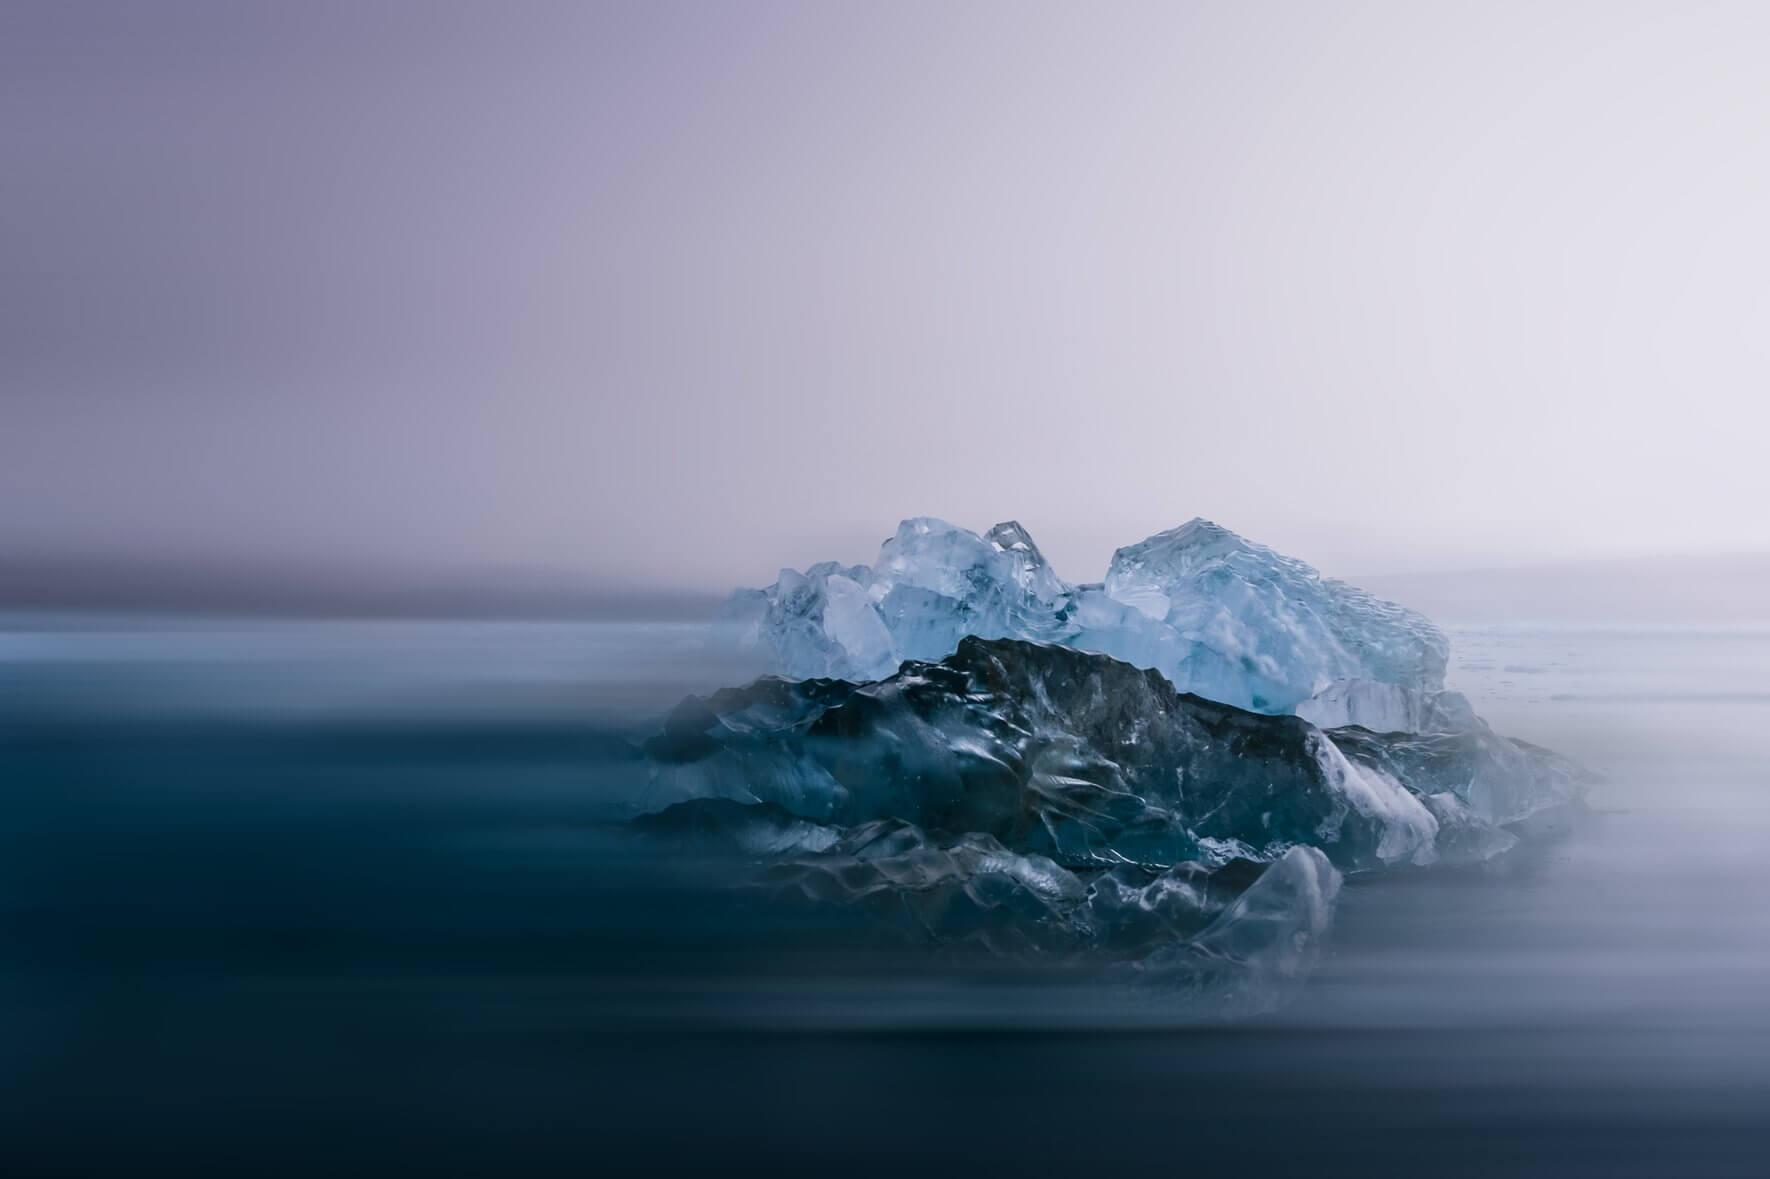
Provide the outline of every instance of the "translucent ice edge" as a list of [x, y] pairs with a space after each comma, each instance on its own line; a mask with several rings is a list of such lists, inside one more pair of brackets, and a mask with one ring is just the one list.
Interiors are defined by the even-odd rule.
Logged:
[[904, 520], [871, 566], [823, 563], [801, 572], [784, 569], [774, 586], [733, 593], [726, 610], [746, 645], [762, 652], [775, 671], [791, 678], [883, 679], [906, 660], [937, 660], [953, 652], [965, 635], [1020, 638], [1098, 651], [1161, 673], [1180, 689], [1255, 711], [1299, 714], [1326, 728], [1354, 724], [1380, 731], [1416, 731], [1455, 727], [1467, 705], [1442, 697], [1448, 642], [1431, 621], [1200, 518], [1116, 551], [1102, 582], [1077, 585], [1058, 578], [1026, 530], [1016, 522], [1001, 523], [981, 535], [930, 517]]

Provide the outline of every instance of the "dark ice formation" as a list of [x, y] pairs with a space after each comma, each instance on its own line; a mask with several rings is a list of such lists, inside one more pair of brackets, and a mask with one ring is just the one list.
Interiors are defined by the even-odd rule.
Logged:
[[1042, 855], [1068, 868], [1168, 867], [1181, 862], [1271, 861], [1293, 846], [1316, 846], [1343, 870], [1426, 865], [1454, 852], [1439, 846], [1441, 814], [1456, 828], [1493, 828], [1489, 846], [1505, 842], [1498, 827], [1577, 796], [1580, 771], [1555, 755], [1478, 729], [1454, 734], [1377, 734], [1357, 727], [1324, 731], [1299, 718], [1255, 713], [1178, 691], [1160, 675], [1099, 654], [1017, 640], [965, 637], [954, 654], [937, 663], [907, 662], [895, 675], [869, 684], [823, 679], [794, 682], [772, 677], [681, 703], [651, 743], [653, 805], [704, 797], [773, 805], [798, 818], [839, 828], [894, 818], [926, 830], [990, 836], [1015, 851]]

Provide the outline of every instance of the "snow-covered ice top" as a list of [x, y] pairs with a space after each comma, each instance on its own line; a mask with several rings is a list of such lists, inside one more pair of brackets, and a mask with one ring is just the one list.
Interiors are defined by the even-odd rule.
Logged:
[[1359, 724], [1380, 732], [1436, 728], [1448, 651], [1446, 638], [1429, 620], [1200, 518], [1117, 551], [1102, 582], [1075, 586], [1058, 577], [1023, 527], [1010, 520], [981, 535], [926, 516], [904, 521], [871, 566], [822, 563], [800, 573], [785, 569], [773, 587], [734, 593], [727, 614], [744, 625], [745, 640], [767, 652], [776, 671], [793, 678], [883, 679], [907, 659], [938, 660], [953, 652], [964, 635], [1054, 642], [1100, 652], [1161, 673], [1182, 690], [1263, 713], [1296, 713], [1324, 726]]

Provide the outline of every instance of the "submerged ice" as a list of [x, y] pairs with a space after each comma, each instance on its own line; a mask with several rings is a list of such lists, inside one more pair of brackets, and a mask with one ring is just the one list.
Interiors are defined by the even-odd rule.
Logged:
[[1015, 851], [992, 835], [936, 833], [897, 819], [871, 821], [843, 831], [808, 823], [775, 806], [701, 798], [640, 818], [636, 827], [674, 853], [697, 851], [702, 858], [741, 857], [735, 890], [777, 913], [811, 915], [821, 941], [934, 951], [949, 961], [1034, 966], [1084, 961], [1107, 977], [1161, 984], [1164, 1000], [1183, 993], [1214, 1014], [1243, 1014], [1280, 1004], [1310, 972], [1329, 929], [1342, 878], [1318, 849], [1293, 847], [1268, 864], [1236, 859], [1217, 866], [1190, 861], [1163, 868], [1125, 864], [1104, 871], [1068, 867], [1037, 853]]
[[890, 675], [904, 659], [937, 660], [953, 652], [962, 636], [1022, 638], [1098, 651], [1161, 673], [1179, 689], [1257, 712], [1299, 714], [1324, 726], [1358, 724], [1381, 732], [1431, 728], [1448, 704], [1440, 702], [1449, 643], [1430, 621], [1199, 518], [1115, 552], [1103, 582], [1075, 586], [1058, 577], [1019, 523], [1001, 523], [982, 535], [935, 519], [904, 520], [872, 566], [815, 565], [803, 573], [785, 570], [773, 587], [734, 593], [727, 611], [783, 676], [874, 680]]

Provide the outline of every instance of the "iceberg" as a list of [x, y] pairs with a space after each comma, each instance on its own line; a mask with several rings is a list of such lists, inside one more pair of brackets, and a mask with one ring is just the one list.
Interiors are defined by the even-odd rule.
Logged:
[[909, 661], [883, 680], [861, 683], [825, 678], [795, 681], [771, 677], [682, 702], [647, 746], [647, 810], [699, 799], [772, 807], [795, 820], [843, 831], [878, 821], [901, 821], [926, 831], [990, 837], [1015, 854], [1040, 856], [1068, 870], [1108, 870], [1126, 865], [1159, 872], [1180, 863], [1273, 862], [1298, 846], [1316, 846], [1340, 870], [1422, 866], [1446, 858], [1483, 857], [1510, 844], [1500, 826], [1579, 794], [1581, 771], [1550, 752], [1479, 729], [1450, 734], [1377, 733], [1356, 726], [1325, 730], [1298, 717], [1257, 713], [1179, 691], [1158, 672], [1065, 646], [967, 636], [940, 662]]
[[772, 928], [800, 929], [850, 949], [913, 948], [1000, 965], [1082, 967], [1183, 993], [1217, 1014], [1240, 1014], [1278, 1004], [1308, 975], [1328, 931], [1343, 874], [1486, 861], [1518, 842], [1507, 823], [1580, 795], [1582, 772], [1555, 754], [1475, 726], [1456, 733], [1378, 733], [1355, 725], [1324, 730], [1301, 717], [1255, 712], [1179, 691], [1159, 672], [1074, 647], [968, 635], [941, 661], [908, 661], [880, 681], [765, 678], [681, 702], [635, 756], [648, 768], [635, 829], [668, 845], [668, 862], [727, 865], [725, 879]]
[[816, 565], [802, 573], [787, 570], [767, 589], [738, 591], [727, 603], [727, 617], [740, 625], [744, 642], [766, 654], [774, 671], [791, 678], [884, 679], [906, 660], [934, 661], [954, 652], [963, 636], [1024, 639], [1099, 651], [1138, 667], [1157, 670], [1179, 689], [1254, 712], [1300, 715], [1323, 727], [1357, 724], [1378, 731], [1422, 731], [1441, 721], [1448, 640], [1430, 621], [1201, 518], [1116, 551], [1102, 582], [1074, 585], [1059, 578], [1021, 524], [1001, 523], [982, 535], [929, 517], [904, 520], [871, 566]]
[[631, 760], [642, 783], [635, 827], [675, 848], [726, 858], [739, 892], [785, 923], [872, 947], [881, 942], [1003, 961], [1099, 965], [1186, 992], [1225, 1015], [1272, 1006], [1308, 974], [1329, 926], [1343, 874], [1484, 862], [1513, 848], [1530, 823], [1580, 801], [1588, 775], [1553, 752], [1494, 733], [1445, 682], [1449, 641], [1429, 620], [1202, 519], [1117, 550], [1101, 582], [1074, 585], [1058, 577], [1023, 526], [1009, 521], [980, 534], [931, 518], [904, 520], [872, 565], [819, 564], [728, 599], [728, 616], [777, 673], [680, 703]]

